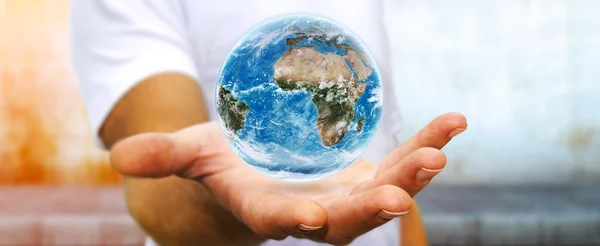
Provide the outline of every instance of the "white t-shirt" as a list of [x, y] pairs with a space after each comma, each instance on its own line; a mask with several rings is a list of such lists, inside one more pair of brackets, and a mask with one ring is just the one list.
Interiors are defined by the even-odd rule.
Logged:
[[[211, 120], [217, 120], [213, 89], [222, 64], [229, 51], [244, 34], [263, 20], [287, 13], [307, 13], [322, 16], [342, 24], [361, 39], [375, 59], [384, 85], [384, 104], [381, 123], [372, 141], [362, 158], [373, 161], [379, 161], [396, 146], [396, 135], [400, 129], [401, 122], [394, 97], [387, 36], [383, 21], [383, 7], [381, 1], [365, 0], [327, 0], [286, 0], [203, 1], [197, 0], [73, 0], [72, 5], [72, 50], [74, 69], [83, 94], [88, 118], [99, 145], [97, 133], [105, 118], [120, 98], [137, 83], [153, 75], [164, 72], [178, 72], [193, 77], [202, 87]], [[355, 241], [352, 245], [398, 245], [398, 221], [395, 220], [364, 235]], [[268, 241], [264, 245], [318, 245], [309, 241], [289, 238], [283, 241]]]

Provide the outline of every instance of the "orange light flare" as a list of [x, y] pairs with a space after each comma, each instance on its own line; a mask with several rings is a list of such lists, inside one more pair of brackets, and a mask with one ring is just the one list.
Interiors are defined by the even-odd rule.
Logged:
[[83, 103], [73, 76], [69, 51], [69, 0], [0, 0], [0, 184], [6, 185], [25, 184], [47, 184], [51, 185], [74, 184], [117, 184], [120, 178], [108, 165], [107, 154], [94, 146], [92, 134], [85, 118]]

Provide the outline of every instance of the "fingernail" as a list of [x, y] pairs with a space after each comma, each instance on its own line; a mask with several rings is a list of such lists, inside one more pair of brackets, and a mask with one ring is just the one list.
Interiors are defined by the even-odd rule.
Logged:
[[466, 130], [466, 128], [457, 128], [450, 132], [449, 137], [452, 138]]
[[442, 171], [444, 169], [429, 169], [422, 167], [418, 171], [416, 175], [416, 177], [417, 181], [422, 182], [428, 181], [436, 174]]
[[322, 226], [310, 226], [302, 224], [300, 224], [296, 227], [301, 231], [305, 232], [310, 231], [312, 231], [322, 228]]
[[391, 212], [384, 209], [382, 209], [379, 213], [378, 211], [377, 217], [382, 220], [390, 220], [399, 217], [408, 213], [410, 211], [400, 212]]

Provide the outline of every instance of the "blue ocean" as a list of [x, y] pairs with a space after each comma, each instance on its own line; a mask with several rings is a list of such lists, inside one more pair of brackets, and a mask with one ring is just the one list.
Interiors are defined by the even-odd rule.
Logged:
[[[283, 91], [273, 79], [274, 64], [289, 49], [299, 47], [312, 47], [323, 54], [329, 52], [344, 56], [348, 51], [337, 44], [343, 44], [367, 55], [365, 49], [359, 41], [337, 24], [307, 16], [294, 16], [271, 20], [261, 25], [243, 37], [234, 48], [225, 62], [219, 78], [219, 84], [229, 90], [236, 99], [248, 105], [250, 109], [247, 115], [244, 127], [237, 131], [236, 137], [230, 143], [244, 161], [273, 177], [290, 180], [299, 180], [316, 179], [336, 172], [348, 166], [359, 157], [362, 151], [369, 143], [377, 127], [382, 112], [381, 97], [381, 87], [379, 74], [373, 62], [364, 63], [373, 70], [370, 76], [359, 82], [366, 83], [366, 90], [359, 98], [354, 107], [355, 119], [340, 142], [332, 146], [324, 146], [316, 125], [318, 114], [317, 108], [312, 99], [312, 93], [304, 90]], [[342, 35], [334, 42], [324, 42], [318, 39], [305, 38], [293, 46], [286, 44], [287, 38], [296, 38], [298, 33], [308, 28], [318, 30], [328, 35]], [[358, 120], [364, 117], [364, 122], [361, 131], [357, 131]]]

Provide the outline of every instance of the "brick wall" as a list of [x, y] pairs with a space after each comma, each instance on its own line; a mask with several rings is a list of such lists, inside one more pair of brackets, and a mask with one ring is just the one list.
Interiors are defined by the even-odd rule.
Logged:
[[99, 188], [48, 187], [21, 186], [23, 187], [0, 187], [0, 246], [130, 246], [143, 245], [145, 236], [127, 213], [123, 197], [123, 193], [119, 187]]

